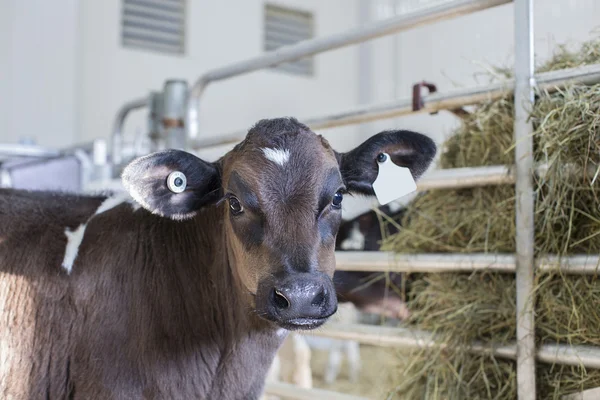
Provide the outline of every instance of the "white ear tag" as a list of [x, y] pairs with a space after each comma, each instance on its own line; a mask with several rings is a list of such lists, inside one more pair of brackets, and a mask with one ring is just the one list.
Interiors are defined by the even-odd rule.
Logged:
[[377, 158], [378, 168], [378, 175], [372, 185], [376, 196], [380, 204], [384, 205], [400, 198], [417, 190], [417, 186], [409, 169], [404, 167], [396, 166], [387, 153], [380, 153]]
[[180, 193], [184, 192], [187, 186], [187, 180], [186, 175], [179, 171], [175, 171], [170, 173], [167, 179], [167, 186], [169, 190], [175, 193]]

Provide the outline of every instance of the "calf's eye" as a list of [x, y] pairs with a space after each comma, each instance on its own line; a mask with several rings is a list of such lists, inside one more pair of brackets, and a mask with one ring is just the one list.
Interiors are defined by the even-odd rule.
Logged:
[[333, 197], [332, 201], [332, 205], [333, 207], [338, 209], [341, 208], [341, 204], [343, 199], [343, 194], [341, 191], [337, 191]]
[[229, 204], [231, 211], [233, 215], [237, 215], [241, 214], [244, 210], [243, 207], [237, 198], [233, 196], [229, 198]]

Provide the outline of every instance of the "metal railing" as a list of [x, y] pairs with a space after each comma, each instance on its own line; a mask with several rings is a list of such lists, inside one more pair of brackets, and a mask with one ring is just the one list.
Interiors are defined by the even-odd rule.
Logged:
[[[434, 253], [430, 254], [398, 254], [391, 252], [384, 252], [340, 251], [335, 253], [336, 261], [336, 269], [348, 271], [387, 272], [416, 272], [427, 273], [488, 271], [511, 273], [516, 272], [516, 257], [512, 254], [500, 254], [478, 253], [457, 254], [453, 253], [445, 254]], [[550, 271], [559, 270], [567, 274], [594, 275], [600, 273], [600, 256], [578, 255], [566, 257], [547, 255], [536, 259], [533, 264], [536, 271]]]
[[[513, 92], [515, 88], [515, 82], [512, 78], [503, 82], [473, 88], [453, 90], [446, 93], [436, 93], [423, 97], [423, 107], [417, 111], [413, 111], [413, 98], [407, 98], [375, 104], [362, 105], [345, 111], [312, 118], [301, 119], [303, 123], [316, 130], [356, 124], [422, 113], [433, 113], [446, 110], [452, 110], [462, 107], [499, 99]], [[535, 78], [539, 90], [553, 91], [563, 87], [574, 81], [584, 84], [591, 84], [600, 82], [600, 64], [592, 65], [537, 74]], [[244, 138], [246, 131], [238, 131], [232, 133], [195, 141], [195, 147], [202, 148], [225, 145], [237, 142]]]
[[200, 100], [207, 85], [212, 82], [237, 76], [278, 65], [282, 63], [296, 60], [305, 57], [370, 40], [402, 31], [471, 13], [511, 2], [513, 0], [456, 0], [447, 3], [402, 15], [382, 21], [374, 22], [358, 28], [337, 34], [305, 41], [293, 45], [287, 46], [254, 58], [210, 71], [202, 75], [195, 83], [191, 89], [188, 97], [187, 110], [185, 125], [188, 133], [189, 144], [193, 149], [201, 145], [195, 142], [199, 139], [199, 118]]

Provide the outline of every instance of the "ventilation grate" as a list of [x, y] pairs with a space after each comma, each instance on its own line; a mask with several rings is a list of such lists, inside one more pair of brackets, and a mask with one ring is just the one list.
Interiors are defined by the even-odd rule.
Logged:
[[185, 0], [123, 0], [122, 19], [122, 43], [124, 47], [142, 49], [174, 54], [183, 54], [185, 50]]
[[[314, 32], [313, 13], [267, 4], [265, 4], [265, 12], [264, 47], [265, 51], [272, 51], [282, 47], [290, 45], [313, 38]], [[275, 66], [274, 69], [293, 74], [311, 76], [314, 70], [313, 61], [313, 56]]]

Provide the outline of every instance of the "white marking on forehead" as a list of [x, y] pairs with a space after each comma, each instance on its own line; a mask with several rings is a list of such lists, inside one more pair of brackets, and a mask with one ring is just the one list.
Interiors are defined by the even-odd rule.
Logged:
[[289, 150], [285, 149], [263, 148], [262, 147], [262, 151], [266, 158], [282, 166], [289, 160], [290, 154]]
[[80, 246], [83, 241], [84, 236], [87, 225], [92, 218], [97, 215], [105, 212], [119, 205], [128, 200], [129, 196], [128, 194], [120, 194], [113, 197], [109, 197], [103, 201], [93, 215], [88, 220], [73, 231], [68, 228], [66, 228], [64, 233], [67, 238], [67, 243], [64, 258], [62, 264], [62, 266], [68, 274], [70, 274], [77, 256]]

